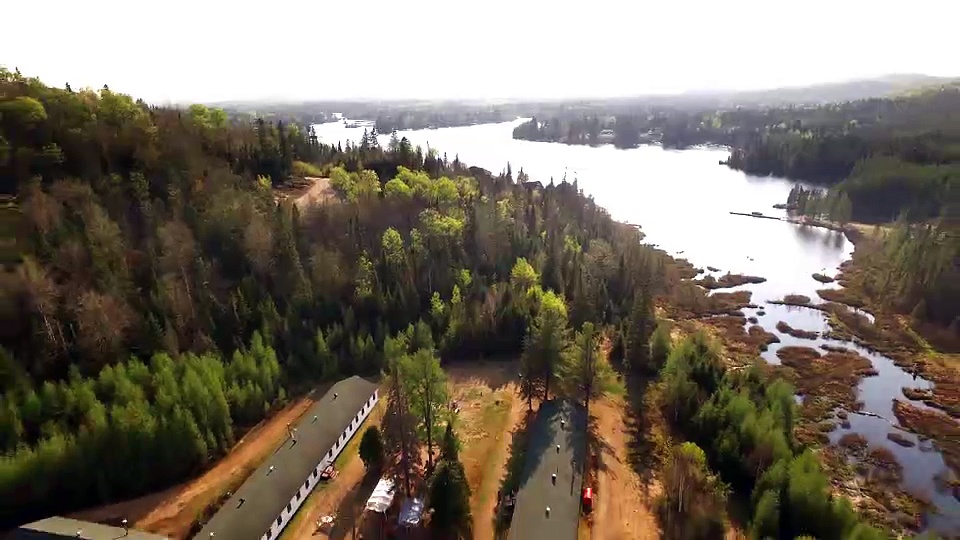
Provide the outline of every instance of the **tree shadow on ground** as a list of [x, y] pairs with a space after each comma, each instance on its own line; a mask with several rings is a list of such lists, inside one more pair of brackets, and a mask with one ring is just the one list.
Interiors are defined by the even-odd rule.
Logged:
[[369, 531], [372, 526], [374, 533], [378, 530], [375, 523], [367, 523], [377, 521], [364, 519], [363, 512], [364, 505], [379, 481], [380, 475], [374, 472], [368, 471], [359, 483], [350, 490], [341, 500], [334, 514], [335, 518], [327, 537], [333, 540], [343, 540], [349, 538], [357, 538], [357, 532], [363, 532], [365, 537], [376, 538], [376, 536], [369, 536]]
[[596, 486], [598, 482], [598, 478], [601, 472], [606, 472], [609, 468], [610, 459], [620, 462], [620, 458], [616, 454], [615, 448], [603, 438], [598, 419], [592, 415], [588, 420], [587, 431], [587, 465], [584, 474], [584, 487]]
[[653, 405], [648, 398], [655, 382], [655, 378], [632, 375], [624, 376], [626, 392], [627, 409], [624, 416], [627, 437], [628, 462], [641, 479], [645, 496], [649, 497], [649, 487], [653, 481], [655, 471], [661, 467], [660, 444], [655, 437], [655, 428], [662, 420], [661, 411], [652, 409]]
[[469, 361], [458, 360], [445, 362], [443, 367], [447, 370], [450, 380], [455, 384], [462, 384], [472, 379], [481, 382], [493, 392], [497, 391], [518, 380], [519, 361], [516, 355], [480, 359]]

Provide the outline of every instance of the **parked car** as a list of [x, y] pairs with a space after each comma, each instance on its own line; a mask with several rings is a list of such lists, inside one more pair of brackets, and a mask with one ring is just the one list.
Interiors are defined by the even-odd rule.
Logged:
[[593, 506], [593, 491], [591, 487], [587, 487], [583, 489], [581, 502], [582, 508], [584, 513], [591, 513]]

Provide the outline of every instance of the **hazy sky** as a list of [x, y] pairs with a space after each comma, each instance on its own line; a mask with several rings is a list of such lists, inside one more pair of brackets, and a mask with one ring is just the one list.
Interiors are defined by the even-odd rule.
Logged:
[[635, 95], [703, 89], [757, 89], [907, 72], [937, 75], [960, 75], [960, 47], [957, 40], [958, 0], [668, 0], [657, 1], [563, 0], [311, 0], [226, 1], [222, 0], [54, 0], [31, 2], [10, 0], [2, 6], [5, 23], [0, 34], [0, 65], [40, 77], [51, 85], [110, 87], [154, 102], [270, 98], [477, 98]]

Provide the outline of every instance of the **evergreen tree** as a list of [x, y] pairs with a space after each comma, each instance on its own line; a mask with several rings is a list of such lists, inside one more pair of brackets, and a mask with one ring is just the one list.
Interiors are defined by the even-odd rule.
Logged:
[[636, 295], [629, 316], [625, 347], [625, 356], [626, 364], [633, 370], [639, 372], [651, 372], [653, 367], [650, 361], [650, 354], [649, 339], [654, 330], [656, 323], [653, 300], [647, 289], [643, 288]]
[[459, 461], [459, 453], [460, 443], [453, 429], [452, 422], [448, 422], [441, 445], [441, 450], [440, 459], [448, 461]]
[[563, 367], [563, 373], [564, 385], [569, 388], [571, 394], [577, 396], [584, 403], [588, 419], [590, 402], [612, 390], [616, 384], [616, 376], [613, 370], [600, 350], [598, 337], [595, 332], [593, 323], [587, 322], [576, 336], [575, 344], [568, 353], [568, 357]]
[[[524, 349], [521, 359], [521, 370], [524, 380], [529, 381], [530, 389], [542, 387], [542, 400], [549, 399], [550, 384], [558, 375], [560, 364], [570, 345], [566, 307], [563, 299], [550, 291], [546, 291], [541, 297], [535, 320], [524, 344]], [[528, 395], [528, 401], [532, 398]]]
[[461, 462], [454, 460], [441, 460], [431, 478], [429, 496], [433, 512], [431, 520], [431, 527], [441, 538], [463, 539], [472, 538], [472, 519], [470, 509], [470, 490]]
[[418, 419], [411, 413], [412, 399], [401, 380], [401, 376], [398, 367], [394, 364], [391, 368], [387, 401], [387, 408], [383, 420], [386, 461], [386, 468], [394, 477], [402, 479], [405, 492], [409, 497], [413, 491], [413, 476], [421, 461], [420, 442], [417, 426]]
[[661, 321], [656, 327], [650, 339], [650, 356], [651, 366], [658, 371], [663, 367], [670, 352], [672, 344], [669, 327], [665, 322]]
[[359, 455], [365, 466], [368, 470], [379, 471], [383, 465], [385, 448], [384, 443], [378, 426], [369, 426], [364, 432], [359, 445]]

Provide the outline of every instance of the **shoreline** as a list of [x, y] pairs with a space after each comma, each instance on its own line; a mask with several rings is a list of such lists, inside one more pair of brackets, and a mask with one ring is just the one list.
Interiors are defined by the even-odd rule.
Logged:
[[[860, 382], [877, 373], [870, 359], [829, 344], [818, 351], [804, 347], [782, 347], [777, 351], [782, 365], [768, 364], [764, 369], [781, 375], [794, 383], [803, 400], [797, 435], [817, 448], [838, 492], [850, 496], [858, 508], [874, 522], [892, 529], [916, 531], [925, 527], [919, 519], [930, 511], [932, 503], [921, 492], [919, 497], [903, 485], [902, 465], [884, 448], [871, 446], [859, 459], [831, 443], [826, 434], [838, 428], [848, 429], [847, 415], [860, 413]], [[884, 355], [906, 373], [920, 375], [931, 383], [932, 390], [926, 391], [921, 402], [941, 410], [912, 413], [910, 427], [895, 417], [891, 426], [932, 440], [955, 478], [960, 477], [960, 446], [953, 439], [960, 440], [960, 406], [960, 387], [957, 370], [947, 365], [939, 356], [957, 356], [936, 351], [910, 328], [903, 315], [885, 309], [862, 289], [860, 278], [871, 270], [869, 257], [877, 247], [867, 224], [853, 223], [842, 225], [827, 222], [778, 219], [796, 224], [841, 232], [854, 246], [853, 252], [842, 263], [834, 279], [842, 288], [818, 290], [819, 304], [802, 295], [788, 295], [769, 304], [804, 307], [820, 311], [826, 319], [830, 330], [821, 337], [851, 342], [869, 351]], [[717, 335], [734, 364], [744, 365], [774, 342], [764, 337], [769, 333], [756, 324], [746, 329], [747, 319], [734, 316], [723, 316], [698, 321]], [[900, 406], [901, 416], [917, 407], [899, 391], [888, 397]], [[795, 329], [784, 323], [778, 330], [800, 338], [815, 339], [816, 333]], [[830, 281], [811, 276], [822, 284]], [[777, 218], [744, 214], [748, 217]], [[847, 430], [845, 437], [856, 433]]]

